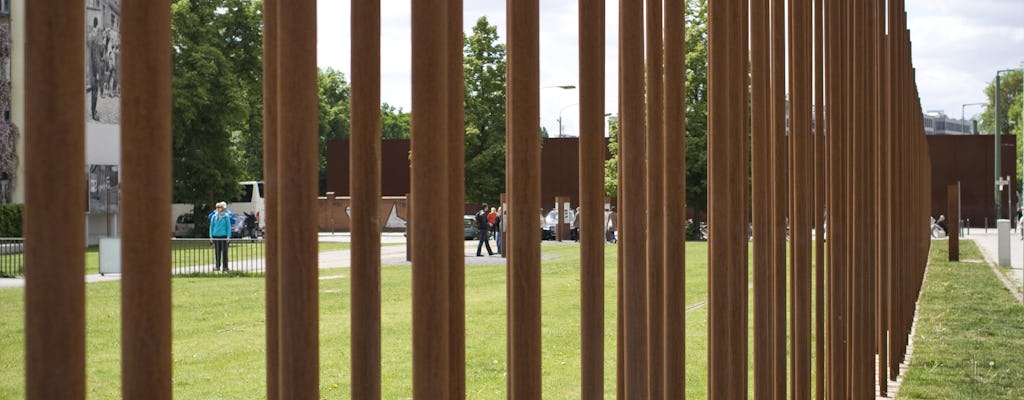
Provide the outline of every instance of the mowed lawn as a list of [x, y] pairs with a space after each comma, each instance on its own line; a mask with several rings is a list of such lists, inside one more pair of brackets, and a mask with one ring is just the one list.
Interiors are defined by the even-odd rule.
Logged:
[[[899, 396], [903, 399], [1024, 399], [1024, 306], [1018, 303], [993, 273], [989, 265], [979, 262], [948, 262], [947, 242], [935, 242], [931, 255], [931, 262], [919, 303], [920, 314], [915, 339], [915, 348], [907, 375]], [[961, 260], [981, 260], [982, 256], [973, 241], [961, 241]]]
[[[185, 399], [255, 399], [265, 397], [265, 371], [264, 279], [257, 277], [215, 276], [207, 277], [182, 277], [173, 279], [174, 396]], [[543, 380], [545, 399], [578, 399], [580, 391], [579, 318], [579, 261], [577, 244], [545, 244], [542, 251], [555, 257], [545, 260], [542, 272]], [[474, 399], [505, 398], [505, 310], [505, 267], [493, 265], [466, 267], [466, 347], [467, 397]], [[87, 388], [91, 399], [117, 398], [120, 394], [120, 299], [118, 282], [87, 284]], [[411, 268], [387, 265], [382, 270], [383, 399], [411, 398]], [[321, 394], [325, 399], [349, 398], [350, 366], [349, 269], [320, 270]], [[0, 368], [5, 376], [0, 382], [0, 398], [24, 398], [24, 290], [0, 288]], [[706, 307], [699, 307], [687, 313], [687, 389], [689, 398], [705, 398], [707, 325]], [[615, 396], [615, 246], [606, 246], [605, 291], [605, 392], [608, 399]], [[687, 305], [694, 305], [707, 300], [707, 243], [687, 243]]]

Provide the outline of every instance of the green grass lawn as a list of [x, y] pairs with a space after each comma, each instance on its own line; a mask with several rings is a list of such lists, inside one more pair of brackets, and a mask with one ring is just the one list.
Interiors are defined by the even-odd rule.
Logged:
[[[261, 399], [265, 390], [264, 352], [265, 348], [263, 278], [230, 276], [174, 278], [174, 389], [176, 398]], [[577, 246], [549, 244], [543, 250], [560, 256], [545, 262], [543, 270], [543, 370], [545, 398], [570, 399], [579, 397], [579, 276]], [[505, 269], [501, 266], [471, 266], [466, 268], [467, 295], [466, 336], [467, 392], [470, 399], [491, 399], [505, 397]], [[120, 356], [119, 283], [111, 282], [87, 285], [87, 382], [90, 399], [118, 398], [120, 391]], [[382, 273], [383, 397], [389, 399], [411, 398], [411, 276], [409, 267], [384, 267]], [[349, 398], [349, 290], [348, 269], [322, 269], [320, 283], [321, 389], [324, 399]], [[6, 374], [0, 382], [0, 398], [20, 398], [24, 397], [23, 289], [0, 289], [0, 304], [6, 305], [0, 315], [0, 369]], [[706, 371], [706, 308], [700, 308], [687, 314], [688, 395], [692, 398], [704, 398]], [[614, 397], [615, 333], [615, 247], [606, 247], [606, 363], [606, 397]], [[688, 243], [687, 305], [706, 300], [706, 243]]]
[[[919, 304], [920, 314], [911, 366], [898, 396], [902, 399], [1024, 399], [1024, 325], [1024, 309], [998, 280], [987, 264], [979, 263], [947, 262], [948, 254], [945, 245], [933, 246], [931, 262]], [[983, 258], [973, 241], [961, 241], [961, 260]]]

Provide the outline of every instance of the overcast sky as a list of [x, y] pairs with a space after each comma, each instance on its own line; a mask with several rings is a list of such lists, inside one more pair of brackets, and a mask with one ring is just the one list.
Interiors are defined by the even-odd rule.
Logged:
[[[960, 118], [961, 104], [987, 101], [982, 90], [999, 69], [1020, 68], [1024, 57], [1024, 0], [905, 0], [913, 43], [914, 64], [917, 70], [917, 82], [924, 110], [942, 110], [951, 117]], [[577, 2], [569, 0], [541, 0], [540, 47], [542, 86], [578, 84]], [[382, 101], [409, 110], [411, 105], [410, 0], [382, 0]], [[318, 0], [318, 66], [339, 69], [350, 78], [350, 1]], [[566, 135], [578, 136], [578, 91], [544, 87], [541, 91], [541, 124], [547, 128], [551, 136], [558, 136], [558, 115], [563, 117], [563, 130]], [[606, 111], [614, 113], [616, 109], [618, 1], [607, 0], [606, 91]], [[504, 0], [465, 0], [463, 26], [467, 34], [480, 16], [486, 16], [492, 25], [496, 25], [503, 42], [506, 33]], [[967, 107], [967, 116], [981, 112], [981, 107]]]

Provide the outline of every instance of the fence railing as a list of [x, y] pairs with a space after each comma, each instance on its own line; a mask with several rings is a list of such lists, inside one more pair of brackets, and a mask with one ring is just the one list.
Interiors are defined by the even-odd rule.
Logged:
[[23, 238], [0, 238], [0, 278], [7, 278], [21, 276], [24, 274]]
[[[210, 239], [174, 238], [172, 242], [172, 271], [174, 275], [183, 275], [209, 273], [215, 273], [215, 258], [214, 247]], [[245, 238], [241, 239], [230, 239], [228, 243], [228, 271], [252, 274], [263, 274], [265, 267], [265, 253], [264, 240], [260, 238], [254, 239]]]

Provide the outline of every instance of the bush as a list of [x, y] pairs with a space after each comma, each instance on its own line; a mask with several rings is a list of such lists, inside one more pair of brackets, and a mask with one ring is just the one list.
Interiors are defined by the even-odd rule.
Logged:
[[0, 204], [0, 237], [22, 237], [23, 217], [23, 210], [24, 206], [21, 204]]

